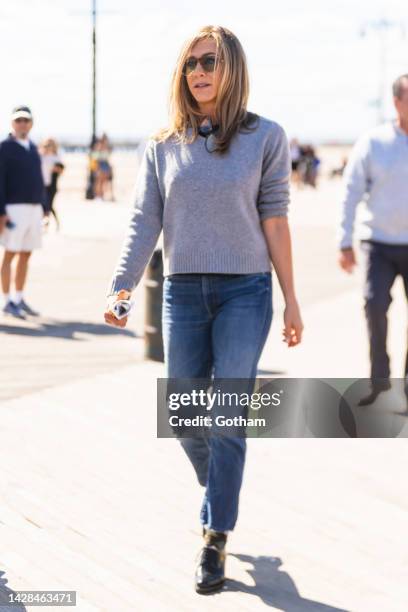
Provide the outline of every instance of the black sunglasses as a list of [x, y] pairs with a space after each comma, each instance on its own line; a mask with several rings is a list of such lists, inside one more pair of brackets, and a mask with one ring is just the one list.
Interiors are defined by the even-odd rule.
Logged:
[[[183, 68], [183, 74], [187, 76], [191, 74], [196, 68], [199, 63], [202, 68], [204, 72], [209, 73], [214, 72], [217, 65], [217, 59], [214, 53], [207, 53], [198, 58], [194, 57], [189, 57], [186, 61]], [[219, 62], [222, 60], [218, 60]]]

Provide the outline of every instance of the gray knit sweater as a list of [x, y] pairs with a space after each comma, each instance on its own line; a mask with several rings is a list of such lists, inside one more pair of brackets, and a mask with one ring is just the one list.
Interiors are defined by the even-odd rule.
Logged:
[[287, 215], [289, 197], [290, 159], [286, 135], [281, 125], [260, 116], [257, 129], [248, 133], [241, 132], [235, 135], [226, 154], [210, 153], [211, 146], [201, 135], [191, 144], [180, 144], [172, 140], [158, 143], [152, 139], [147, 144], [138, 174], [134, 195], [134, 204], [128, 230], [108, 293], [114, 293], [122, 289], [133, 290], [140, 281], [163, 229], [164, 276], [176, 273], [254, 273], [271, 271], [271, 263], [260, 221], [270, 217]]

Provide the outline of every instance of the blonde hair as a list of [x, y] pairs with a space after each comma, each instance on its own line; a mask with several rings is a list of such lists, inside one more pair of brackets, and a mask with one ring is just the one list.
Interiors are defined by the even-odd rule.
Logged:
[[41, 143], [41, 147], [44, 151], [47, 146], [51, 149], [53, 154], [57, 154], [58, 152], [58, 145], [55, 139], [51, 138], [47, 138]]
[[[173, 137], [179, 142], [190, 143], [197, 139], [199, 126], [204, 116], [200, 111], [197, 103], [189, 90], [186, 77], [183, 73], [185, 63], [196, 43], [204, 39], [213, 39], [216, 44], [216, 62], [222, 64], [220, 80], [215, 105], [216, 124], [220, 127], [215, 135], [216, 150], [221, 153], [227, 151], [231, 140], [236, 133], [241, 130], [252, 130], [251, 125], [257, 119], [256, 115], [247, 112], [247, 105], [249, 93], [249, 79], [246, 59], [244, 51], [237, 37], [228, 29], [218, 26], [206, 26], [201, 29], [185, 43], [178, 58], [172, 79], [169, 104], [169, 125], [154, 136], [155, 140], [162, 142]], [[188, 128], [192, 128], [192, 134], [188, 135]]]

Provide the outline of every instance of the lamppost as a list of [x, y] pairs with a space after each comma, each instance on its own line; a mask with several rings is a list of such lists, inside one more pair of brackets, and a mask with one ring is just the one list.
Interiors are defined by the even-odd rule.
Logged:
[[97, 109], [96, 90], [96, 29], [97, 7], [97, 0], [92, 0], [92, 133], [89, 151], [89, 162], [88, 175], [85, 196], [88, 201], [94, 199], [94, 170], [92, 166], [91, 152], [96, 140], [97, 127], [96, 122], [96, 113]]
[[378, 69], [378, 97], [375, 101], [375, 105], [378, 110], [378, 122], [383, 123], [385, 119], [385, 92], [387, 72], [387, 57], [388, 53], [387, 36], [388, 31], [397, 29], [401, 31], [401, 36], [405, 38], [405, 30], [403, 22], [397, 21], [391, 21], [385, 18], [375, 20], [370, 20], [363, 23], [360, 30], [360, 36], [365, 37], [371, 31], [375, 32], [378, 36], [379, 46]]
[[97, 0], [92, 0], [92, 47], [93, 51], [92, 64], [92, 137], [91, 142], [94, 143], [96, 138], [96, 27], [97, 5]]
[[[101, 14], [117, 14], [117, 11], [98, 11], [97, 0], [91, 0], [91, 12], [92, 34], [92, 130], [90, 146], [90, 151], [95, 142], [97, 135], [97, 16]], [[86, 191], [86, 199], [93, 199], [93, 174], [91, 168], [89, 170]], [[71, 15], [81, 16], [86, 15], [89, 20], [89, 9], [88, 11], [70, 12]]]

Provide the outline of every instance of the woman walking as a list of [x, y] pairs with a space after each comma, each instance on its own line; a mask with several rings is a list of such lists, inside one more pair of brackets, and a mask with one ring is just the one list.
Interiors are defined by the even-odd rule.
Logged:
[[57, 229], [61, 228], [58, 216], [54, 207], [54, 199], [58, 188], [57, 186], [58, 180], [64, 169], [64, 166], [59, 155], [57, 142], [53, 138], [48, 138], [41, 145], [40, 150], [43, 178], [46, 192], [47, 208], [55, 218]]
[[[148, 141], [138, 176], [134, 209], [120, 259], [112, 280], [105, 317], [107, 323], [123, 327], [127, 319], [116, 319], [111, 309], [117, 300], [129, 297], [141, 278], [162, 230], [164, 247], [163, 332], [167, 378], [254, 379], [258, 362], [270, 328], [272, 313], [271, 261], [275, 269], [286, 302], [283, 338], [290, 348], [300, 342], [303, 327], [294, 289], [287, 213], [291, 164], [286, 134], [277, 123], [247, 111], [248, 75], [244, 52], [236, 36], [224, 27], [210, 26], [203, 28], [184, 45], [174, 72], [171, 90], [169, 127]], [[234, 529], [238, 514], [238, 504], [246, 453], [246, 437], [180, 438], [181, 445], [192, 463], [199, 482], [206, 489], [200, 515], [205, 543], [196, 569], [195, 586], [197, 592], [206, 593], [221, 587], [225, 579], [225, 546], [228, 532]]]

